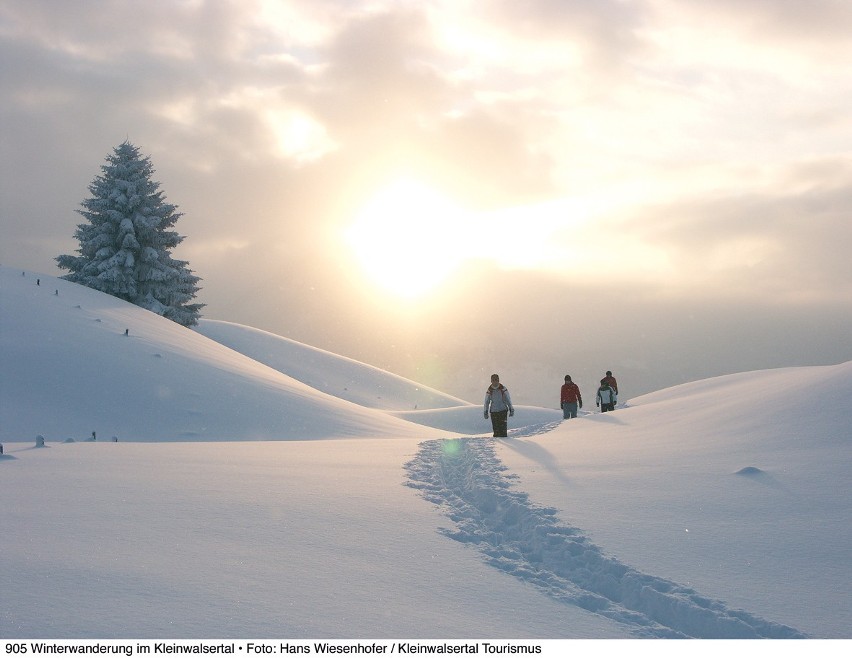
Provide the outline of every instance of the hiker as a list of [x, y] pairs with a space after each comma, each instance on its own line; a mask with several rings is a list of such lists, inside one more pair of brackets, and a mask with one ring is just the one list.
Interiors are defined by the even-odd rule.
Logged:
[[491, 383], [486, 392], [484, 403], [484, 418], [488, 419], [490, 413], [494, 437], [507, 437], [507, 416], [514, 416], [514, 410], [508, 389], [500, 383], [500, 378], [498, 374], [491, 375]]
[[617, 397], [618, 393], [618, 387], [617, 382], [611, 371], [608, 370], [603, 380], [607, 382], [611, 386]]
[[560, 405], [563, 410], [563, 419], [576, 418], [578, 413], [578, 407], [582, 407], [582, 398], [578, 385], [572, 381], [571, 375], [566, 375], [564, 379], [565, 383], [561, 386]]
[[617, 402], [617, 393], [609, 383], [608, 383], [606, 378], [601, 380], [600, 386], [597, 391], [596, 401], [596, 405], [600, 407], [602, 412], [613, 411]]

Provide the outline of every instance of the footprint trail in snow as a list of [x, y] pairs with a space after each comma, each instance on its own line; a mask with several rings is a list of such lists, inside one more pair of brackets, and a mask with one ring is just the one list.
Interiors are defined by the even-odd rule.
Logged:
[[406, 466], [409, 486], [419, 490], [423, 497], [439, 506], [455, 524], [455, 529], [442, 529], [442, 533], [457, 541], [476, 546], [492, 566], [535, 586], [558, 601], [577, 606], [626, 625], [634, 637], [655, 638], [801, 638], [806, 636], [792, 628], [767, 621], [741, 610], [731, 609], [723, 602], [702, 596], [690, 588], [643, 573], [605, 554], [578, 529], [559, 522], [556, 509], [539, 506], [531, 502], [527, 494], [512, 489], [510, 477], [494, 451], [493, 440], [488, 437], [425, 441], [416, 456]]

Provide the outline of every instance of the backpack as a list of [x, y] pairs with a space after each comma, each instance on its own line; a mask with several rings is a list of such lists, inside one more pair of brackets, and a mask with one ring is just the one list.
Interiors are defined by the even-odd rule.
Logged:
[[[505, 403], [505, 391], [506, 389], [501, 382], [496, 391], [500, 391], [501, 398]], [[489, 386], [486, 393], [491, 395], [493, 399], [495, 390]]]

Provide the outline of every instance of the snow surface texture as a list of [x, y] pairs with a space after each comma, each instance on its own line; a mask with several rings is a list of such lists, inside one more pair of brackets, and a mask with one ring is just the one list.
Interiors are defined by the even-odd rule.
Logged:
[[630, 626], [637, 637], [658, 638], [802, 638], [802, 634], [789, 627], [770, 623], [741, 610], [731, 610], [724, 603], [701, 596], [693, 590], [663, 579], [644, 574], [605, 554], [578, 529], [566, 526], [559, 521], [556, 510], [532, 504], [527, 494], [513, 490], [490, 440], [473, 438], [425, 441], [416, 459], [407, 465], [413, 488], [422, 489], [426, 498], [445, 509], [458, 528], [444, 532], [453, 539], [477, 546], [491, 565], [536, 586], [552, 598], [577, 606]]
[[[115, 299], [48, 276], [0, 267], [0, 443], [0, 637], [12, 637], [589, 638], [672, 637], [852, 637], [852, 488], [851, 364], [737, 374], [676, 387], [629, 401], [621, 410], [562, 422], [560, 411], [518, 406], [507, 439], [493, 440], [480, 406], [332, 354], [238, 325], [204, 321], [197, 333]], [[226, 330], [228, 348], [203, 335]]]

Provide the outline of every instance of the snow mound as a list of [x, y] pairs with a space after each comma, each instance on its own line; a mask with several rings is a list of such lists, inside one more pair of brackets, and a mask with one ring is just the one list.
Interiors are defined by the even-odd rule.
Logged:
[[738, 470], [736, 474], [746, 476], [756, 476], [764, 474], [764, 471], [756, 467], [749, 466]]
[[196, 328], [199, 333], [326, 394], [367, 407], [390, 411], [402, 411], [444, 408], [469, 405], [466, 401], [358, 361], [348, 358], [261, 330], [230, 322], [202, 319]]
[[715, 450], [739, 451], [743, 449], [742, 438], [749, 437], [749, 449], [774, 450], [788, 450], [821, 447], [847, 450], [852, 444], [852, 417], [841, 413], [852, 399], [852, 361], [836, 365], [773, 369], [727, 375], [677, 386], [631, 399], [626, 408], [614, 417], [621, 424], [640, 425], [661, 413], [665, 415], [665, 432], [660, 432], [651, 440], [652, 429], [648, 428], [649, 440], [655, 442], [665, 440], [677, 442], [694, 428], [708, 429], [706, 439]]
[[[106, 294], [47, 275], [0, 267], [0, 361], [3, 365], [3, 395], [0, 399], [0, 441], [22, 441], [40, 433], [50, 442], [69, 437], [88, 437], [94, 429], [103, 438], [118, 437], [125, 441], [212, 440], [276, 440], [363, 437], [438, 437], [441, 432], [326, 394], [178, 324]], [[366, 399], [373, 382], [366, 383], [359, 397]]]
[[760, 420], [779, 415], [791, 420], [806, 411], [812, 411], [822, 417], [841, 417], [825, 413], [843, 409], [852, 396], [852, 361], [836, 365], [808, 367], [792, 367], [739, 373], [706, 379], [672, 387], [631, 399], [627, 406], [673, 405], [689, 411], [705, 411], [706, 416], [717, 415], [721, 410], [725, 412], [724, 417], [735, 415], [745, 418], [750, 417]]

